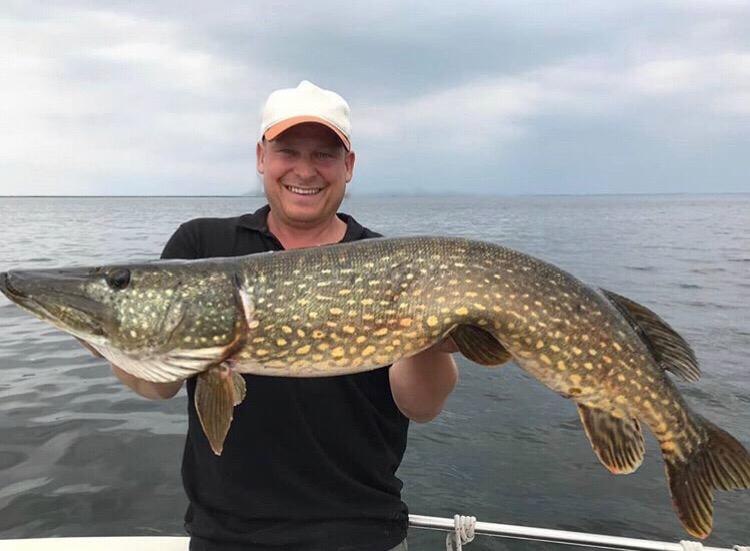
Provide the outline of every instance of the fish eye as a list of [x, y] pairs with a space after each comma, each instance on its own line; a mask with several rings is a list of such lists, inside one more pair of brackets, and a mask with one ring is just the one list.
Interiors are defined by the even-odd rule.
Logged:
[[109, 273], [106, 277], [106, 281], [110, 288], [116, 290], [120, 290], [124, 289], [129, 285], [130, 281], [131, 275], [129, 270], [125, 268], [121, 268], [113, 271]]

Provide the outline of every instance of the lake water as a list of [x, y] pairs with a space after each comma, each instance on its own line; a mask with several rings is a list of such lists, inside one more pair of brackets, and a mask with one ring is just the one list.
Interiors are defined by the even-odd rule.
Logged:
[[[342, 208], [368, 227], [390, 236], [425, 234], [476, 237], [514, 247], [554, 263], [594, 285], [614, 290], [655, 310], [689, 341], [703, 366], [703, 378], [696, 384], [676, 382], [692, 406], [750, 447], [750, 195], [683, 196], [522, 197], [349, 197]], [[117, 382], [104, 362], [93, 358], [70, 337], [25, 313], [0, 296], [0, 538], [88, 535], [183, 535], [182, 518], [186, 504], [179, 476], [186, 421], [184, 391], [170, 401], [150, 401], [139, 397]], [[673, 513], [657, 443], [647, 435], [647, 457], [638, 472], [616, 478], [599, 465], [583, 433], [573, 404], [554, 394], [512, 365], [496, 370], [483, 369], [460, 358], [461, 380], [441, 415], [430, 424], [410, 426], [408, 449], [398, 475], [404, 482], [404, 498], [413, 514], [442, 516], [471, 513], [480, 520], [674, 541], [687, 537]], [[179, 223], [198, 216], [233, 216], [262, 206], [260, 198], [0, 198], [3, 237], [0, 249], [0, 270], [98, 264], [155, 258]], [[714, 534], [707, 542], [717, 546], [750, 545], [750, 492], [717, 493]], [[543, 549], [546, 545], [479, 537], [467, 549]], [[444, 549], [444, 536], [412, 530], [409, 543], [413, 549]]]

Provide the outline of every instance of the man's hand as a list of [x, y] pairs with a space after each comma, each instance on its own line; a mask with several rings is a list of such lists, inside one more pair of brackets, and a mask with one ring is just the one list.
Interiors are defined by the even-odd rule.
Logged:
[[[120, 381], [141, 396], [151, 399], [167, 399], [175, 396], [182, 386], [182, 381], [167, 383], [157, 383], [143, 380], [138, 378], [115, 365], [110, 363], [113, 372]], [[75, 337], [92, 355], [99, 358], [104, 358], [100, 353], [85, 341], [77, 337]]]
[[391, 366], [389, 373], [392, 394], [396, 405], [404, 415], [413, 421], [423, 423], [431, 420], [439, 414], [447, 397], [454, 388], [458, 378], [458, 371], [455, 363], [450, 354], [459, 350], [452, 338], [449, 336], [429, 348], [411, 357], [399, 360]]

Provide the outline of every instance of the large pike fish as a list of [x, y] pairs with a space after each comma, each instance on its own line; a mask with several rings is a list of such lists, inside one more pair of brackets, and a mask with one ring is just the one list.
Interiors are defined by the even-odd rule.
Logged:
[[750, 488], [750, 455], [737, 440], [688, 408], [666, 371], [695, 382], [700, 371], [689, 345], [653, 311], [613, 292], [589, 287], [559, 268], [526, 255], [494, 244], [458, 239], [419, 237], [371, 240], [309, 249], [190, 261], [170, 261], [59, 270], [11, 271], [0, 275], [0, 291], [29, 312], [90, 344], [111, 362], [135, 376], [153, 382], [177, 381], [198, 375], [194, 402], [213, 452], [220, 455], [235, 405], [244, 399], [245, 381], [240, 373], [302, 377], [325, 376], [367, 371], [413, 355], [450, 335], [467, 358], [485, 366], [498, 366], [512, 360], [552, 390], [576, 402], [583, 427], [599, 460], [614, 474], [631, 473], [641, 464], [645, 450], [641, 422], [648, 426], [660, 443], [675, 509], [687, 532], [702, 539], [712, 530], [713, 491]]

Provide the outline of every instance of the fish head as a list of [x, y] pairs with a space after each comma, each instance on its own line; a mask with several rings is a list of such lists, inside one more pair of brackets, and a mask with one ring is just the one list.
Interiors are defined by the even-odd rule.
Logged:
[[211, 349], [216, 357], [220, 356], [220, 350], [232, 344], [241, 321], [236, 302], [236, 290], [232, 275], [199, 263], [187, 264], [181, 261], [158, 261], [150, 263], [79, 268], [0, 272], [0, 291], [19, 306], [58, 328], [88, 342], [98, 349], [115, 350], [132, 358], [154, 357], [177, 350], [190, 351]]

